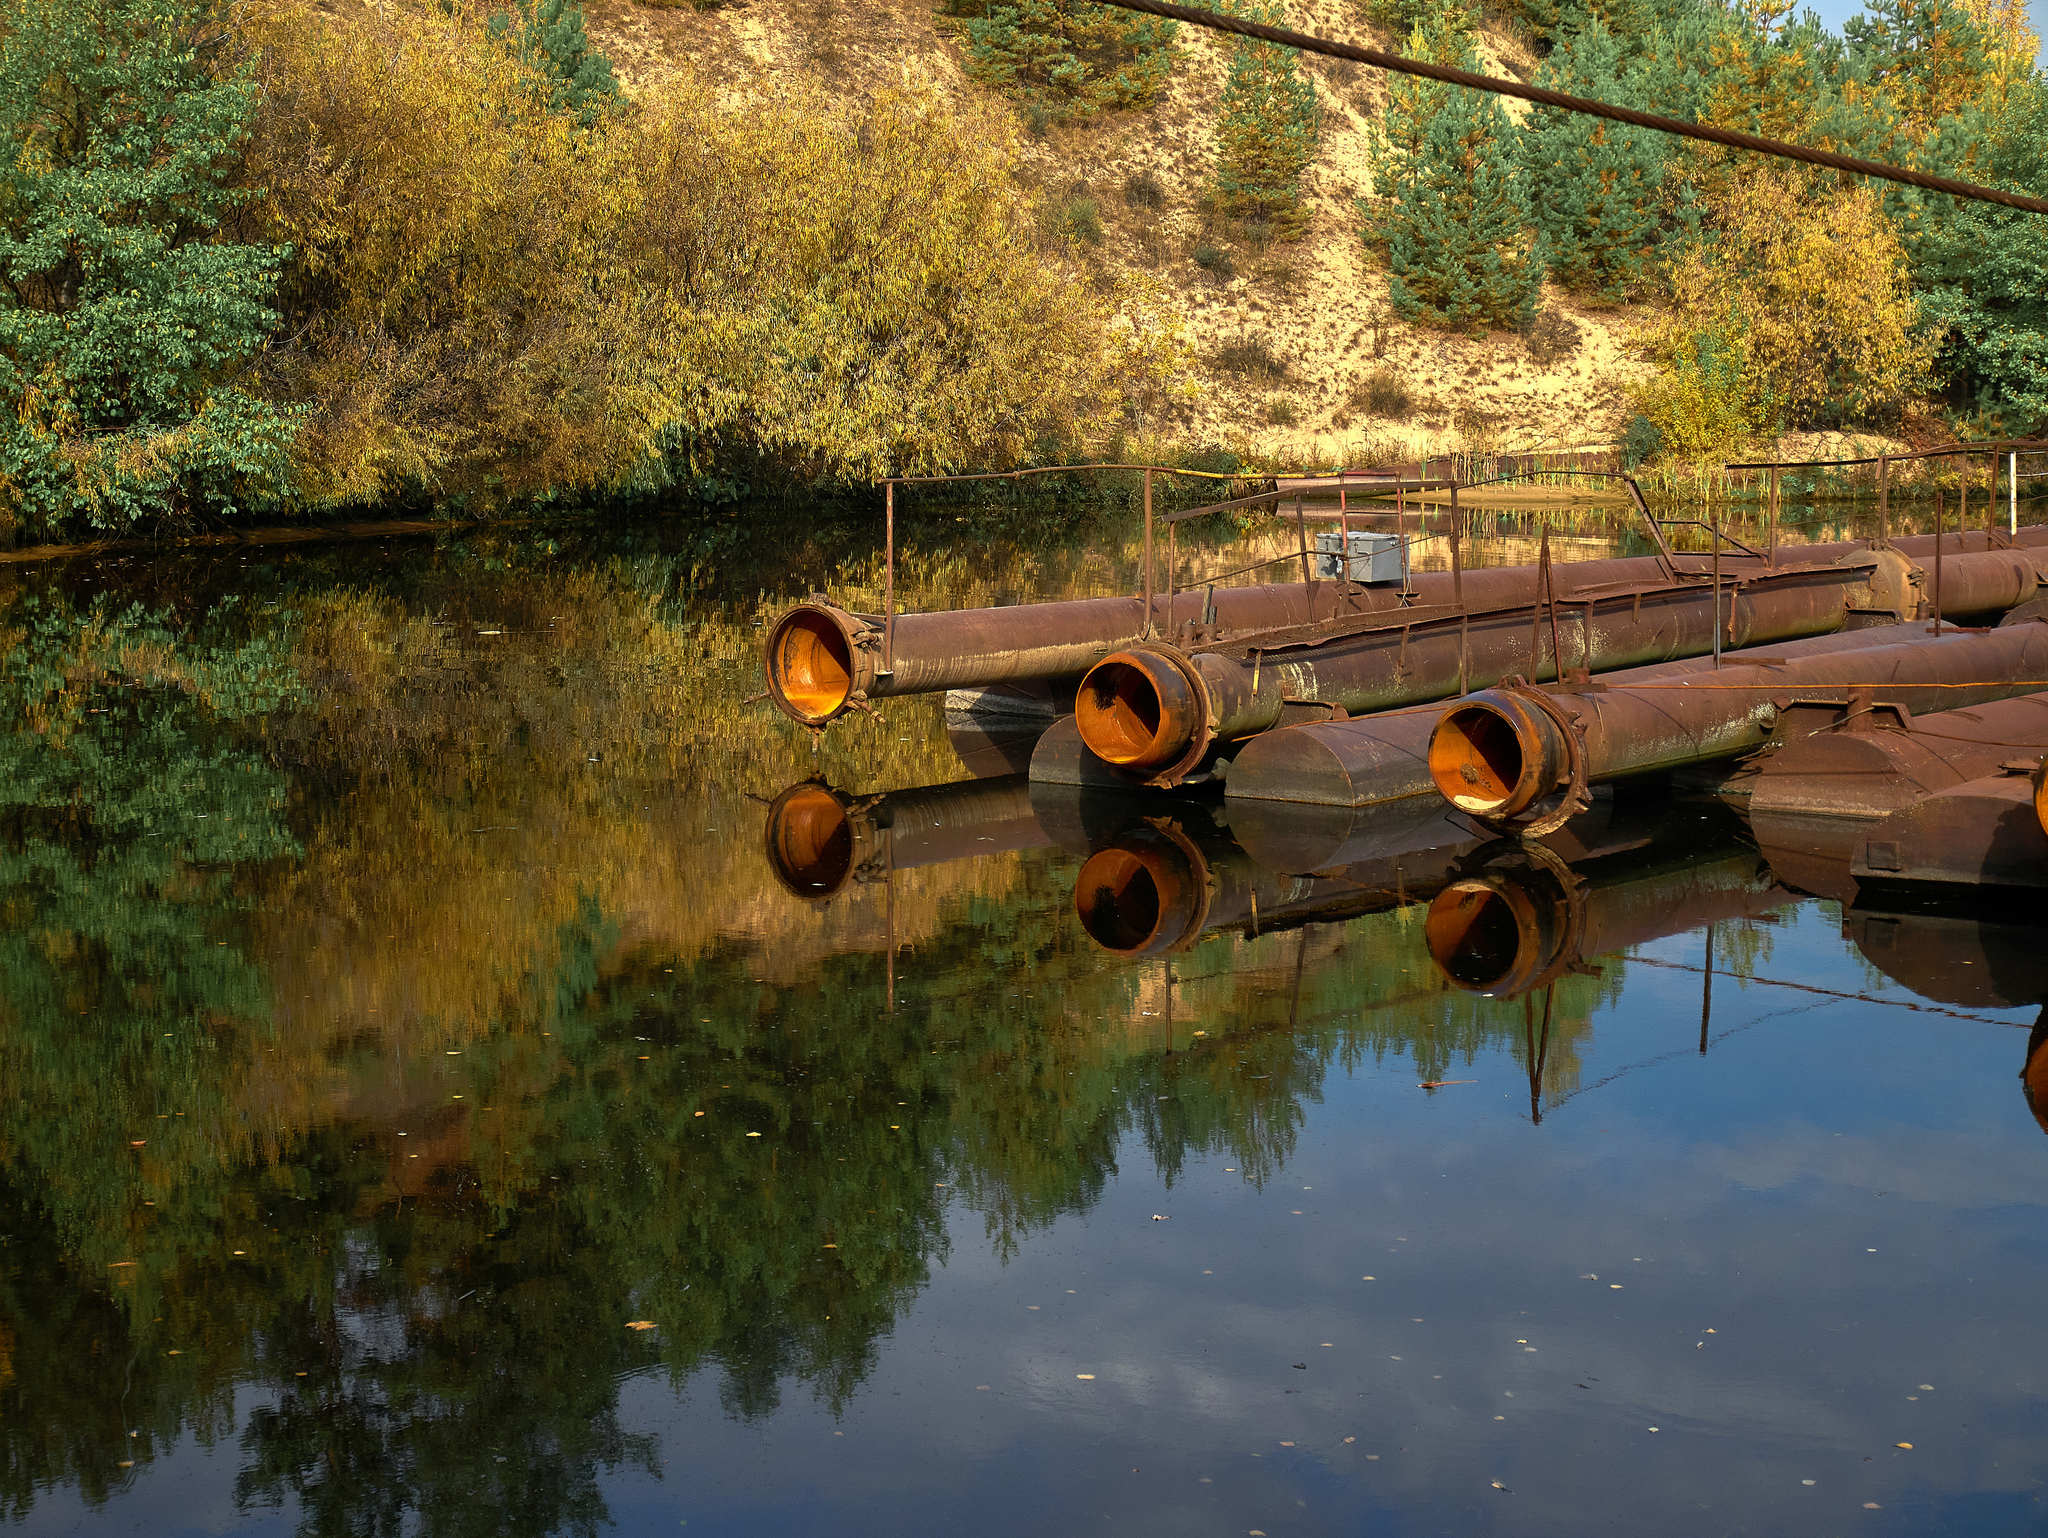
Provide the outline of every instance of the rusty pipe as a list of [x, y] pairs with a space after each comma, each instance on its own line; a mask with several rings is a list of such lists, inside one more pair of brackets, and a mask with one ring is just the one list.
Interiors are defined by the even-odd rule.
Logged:
[[1551, 691], [1538, 700], [1526, 691], [1484, 690], [1442, 711], [1427, 753], [1432, 780], [1441, 795], [1461, 811], [1489, 818], [1514, 818], [1577, 777], [1583, 785], [1756, 752], [1771, 740], [1782, 710], [1802, 699], [1847, 705], [1853, 696], [1920, 711], [1958, 708], [2032, 691], [2048, 672], [2048, 623], [2030, 622], [1988, 631], [1962, 631], [1904, 642], [1601, 688], [1596, 692]]
[[[1159, 641], [1127, 647], [1104, 659], [1084, 677], [1077, 694], [1076, 724], [1089, 749], [1106, 762], [1170, 785], [1200, 765], [1214, 746], [1261, 734], [1302, 710], [1357, 715], [1424, 703], [1531, 670], [1526, 603], [1486, 610], [1416, 610], [1335, 634], [1320, 632], [1270, 635], [1190, 650]], [[1712, 652], [1718, 636], [1728, 648], [1796, 639], [1841, 629], [1854, 611], [1872, 608], [1884, 562], [1868, 557], [1851, 564], [1762, 572], [1724, 584], [1727, 634], [1722, 635], [1711, 593], [1691, 582], [1589, 582], [1584, 567], [1611, 567], [1603, 562], [1559, 567], [1558, 597], [1547, 632], [1550, 653], [1533, 659], [1537, 678], [1554, 679], [1576, 668], [1602, 672]]]
[[[1297, 725], [1251, 739], [1230, 763], [1224, 787], [1232, 805], [1263, 801], [1359, 807], [1437, 793], [1428, 765], [1428, 742], [1443, 708], [1438, 703], [1345, 720]], [[1780, 658], [1809, 657], [1921, 637], [1925, 630], [1916, 623], [1829, 634], [1762, 648], [1760, 654]], [[1601, 675], [1603, 685], [1657, 680], [1711, 669], [1711, 658], [1694, 657]], [[1760, 651], [1723, 653], [1723, 665], [1754, 660]]]
[[1732, 799], [1746, 798], [1751, 817], [1801, 815], [1863, 818], [1887, 816], [1925, 795], [1997, 772], [2009, 762], [2035, 763], [2048, 751], [2048, 691], [1924, 715], [1910, 715], [1864, 703], [1804, 707], [1806, 721], [1795, 719], [1800, 706], [1781, 717], [1782, 746], [1764, 755], [1721, 792]]
[[[1476, 609], [1529, 604], [1536, 594], [1536, 566], [1520, 565], [1414, 575], [1410, 599], [1394, 584], [1368, 585], [1342, 581], [1246, 585], [1213, 590], [1214, 615], [1198, 624], [1183, 617], [1203, 606], [1184, 602], [1177, 617], [1170, 595], [1154, 595], [1150, 608], [1139, 598], [1124, 596], [893, 616], [893, 661], [884, 654], [889, 637], [883, 616], [863, 614], [820, 600], [795, 605], [775, 618], [764, 645], [768, 695], [783, 713], [805, 725], [822, 725], [870, 699], [1028, 680], [1078, 678], [1120, 646], [1183, 618], [1175, 633], [1240, 634], [1386, 613], [1408, 605], [1439, 606], [1455, 602], [1462, 584], [1464, 603]], [[1659, 556], [1576, 563], [1558, 568], [1567, 587], [1596, 583], [1655, 582], [1670, 576]], [[1871, 556], [1862, 542], [1839, 542], [1801, 548], [1801, 563], [1822, 564]], [[1944, 537], [1943, 547], [1959, 551], [1988, 548], [1982, 531]], [[1894, 542], [1907, 558], [1935, 547], [1930, 535]], [[1679, 557], [1673, 569], [1699, 574], [1701, 557]], [[2020, 544], [2037, 531], [2021, 530]]]
[[[1268, 636], [1191, 650], [1157, 642], [1127, 647], [1096, 664], [1078, 689], [1077, 726], [1092, 753], [1119, 767], [1170, 785], [1198, 767], [1216, 745], [1255, 736], [1308, 707], [1354, 716], [1440, 699], [1532, 669], [1523, 639], [1527, 603], [1481, 612], [1483, 597], [1462, 611], [1414, 612], [1352, 627], [1348, 632]], [[1911, 620], [1921, 613], [1919, 569], [1894, 552], [1859, 552], [1836, 564], [1756, 569], [1722, 583], [1722, 598], [1692, 582], [1607, 580], [1621, 561], [1560, 565], [1546, 658], [1539, 643], [1532, 671], [1539, 682], [1579, 669], [1596, 673], [1840, 631], [1858, 613], [1880, 612]], [[2033, 560], [2024, 553], [1998, 550], [1955, 556], [1944, 589], [1975, 613], [1999, 612], [2032, 596], [2039, 582]]]
[[1033, 813], [1026, 776], [1018, 775], [915, 788], [871, 796], [853, 796], [818, 780], [802, 780], [784, 790], [770, 805], [764, 821], [764, 848], [772, 875], [791, 894], [814, 902], [831, 899], [856, 880], [898, 870], [1040, 847], [1050, 842]]
[[1860, 897], [1869, 890], [1890, 888], [1981, 887], [2038, 890], [2048, 886], [2048, 833], [2039, 811], [2038, 764], [2016, 761], [1991, 773], [1929, 793], [1876, 822], [1865, 824], [1849, 860], [1849, 871]]

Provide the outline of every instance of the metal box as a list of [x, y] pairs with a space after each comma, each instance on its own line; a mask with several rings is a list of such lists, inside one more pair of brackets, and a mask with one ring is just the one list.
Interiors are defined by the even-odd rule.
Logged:
[[1368, 584], [1403, 582], [1406, 576], [1406, 553], [1403, 541], [1395, 534], [1360, 530], [1349, 533], [1349, 561], [1343, 560], [1345, 536], [1342, 531], [1319, 531], [1316, 536], [1315, 570], [1319, 579], [1334, 580], [1347, 575], [1351, 581]]

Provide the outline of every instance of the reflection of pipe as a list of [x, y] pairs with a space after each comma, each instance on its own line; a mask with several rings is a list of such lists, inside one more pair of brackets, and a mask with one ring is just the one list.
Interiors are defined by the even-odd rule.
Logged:
[[[1171, 782], [1198, 766], [1214, 744], [1255, 736], [1309, 706], [1353, 714], [1383, 711], [1435, 700], [1516, 674], [1551, 680], [1577, 666], [1599, 673], [1712, 652], [1716, 643], [1715, 592], [1694, 581], [1673, 581], [1649, 561], [1603, 561], [1556, 565], [1550, 623], [1532, 628], [1533, 583], [1518, 579], [1508, 605], [1489, 605], [1477, 572], [1465, 575], [1465, 608], [1413, 609], [1337, 633], [1296, 632], [1188, 650], [1160, 642], [1131, 645], [1101, 661], [1084, 679], [1077, 694], [1076, 722], [1089, 749], [1108, 762]], [[1722, 645], [1732, 647], [1785, 641], [1840, 630], [1853, 610], [1869, 608], [1881, 558], [1866, 555], [1858, 564], [1762, 572], [1727, 582], [1719, 596]]]
[[1926, 999], [1968, 1010], [2025, 1007], [2048, 1000], [2048, 954], [2039, 925], [1973, 913], [1897, 911], [1850, 908], [1841, 916], [1844, 935], [1873, 966], [1897, 983]]
[[[1436, 796], [1427, 758], [1429, 738], [1443, 707], [1426, 705], [1344, 721], [1301, 725], [1265, 734], [1246, 743], [1229, 767], [1226, 790], [1233, 807], [1250, 800], [1356, 807], [1421, 795]], [[1924, 635], [1924, 627], [1914, 624], [1844, 632], [1785, 643], [1765, 649], [1767, 657], [1789, 659], [1822, 656]], [[1712, 671], [1711, 658], [1691, 658], [1601, 676], [1604, 688]], [[1758, 660], [1753, 653], [1724, 653], [1723, 667]]]
[[1787, 712], [1779, 724], [1787, 745], [1764, 758], [1729, 793], [1747, 792], [1750, 815], [1799, 812], [1852, 817], [1884, 816], [1921, 797], [1996, 772], [2009, 761], [2037, 763], [2048, 748], [2048, 693], [2035, 693], [1973, 707], [1905, 717], [1893, 711], [1836, 707], [1818, 707], [1810, 727]]
[[2029, 1111], [2044, 1132], [2048, 1132], [2048, 1005], [2044, 1005], [2041, 1015], [2030, 1032], [2026, 1057], [2021, 1073], [2023, 1095]]
[[1438, 791], [1455, 806], [1477, 815], [1505, 818], [1524, 813], [1553, 791], [1752, 752], [1768, 741], [1781, 709], [1801, 698], [1845, 704], [1853, 694], [1919, 711], [1957, 708], [2027, 692], [2048, 674], [2048, 624], [2029, 623], [1987, 632], [1957, 632], [1901, 644], [1708, 671], [1648, 684], [1609, 685], [1596, 692], [1487, 690], [1446, 709], [1430, 739], [1430, 771]]
[[1425, 925], [1426, 946], [1444, 975], [1463, 989], [1512, 998], [1556, 979], [1575, 963], [1611, 954], [1656, 938], [1733, 918], [1760, 916], [1794, 900], [1750, 849], [1735, 848], [1702, 858], [1695, 842], [1678, 849], [1667, 841], [1650, 867], [1634, 861], [1623, 871], [1578, 871], [1523, 844], [1503, 842], [1475, 857], [1477, 869], [1448, 885], [1433, 899]]
[[[1309, 923], [1340, 920], [1423, 900], [1454, 877], [1470, 854], [1493, 837], [1440, 807], [1432, 814], [1379, 819], [1371, 836], [1362, 832], [1331, 852], [1340, 858], [1310, 875], [1288, 874], [1258, 862], [1205, 816], [1148, 816], [1128, 821], [1116, 835], [1100, 841], [1077, 879], [1075, 901], [1084, 929], [1104, 948], [1129, 956], [1183, 950], [1205, 934], [1238, 927], [1257, 933]], [[1571, 860], [1613, 855], [1649, 842], [1663, 807], [1642, 815], [1604, 798], [1538, 845], [1550, 858]], [[1283, 840], [1273, 847], [1294, 853]]]
[[912, 789], [858, 798], [811, 779], [787, 787], [771, 804], [765, 821], [764, 842], [770, 869], [787, 891], [805, 899], [828, 900], [872, 868], [904, 869], [1043, 846], [1049, 841], [1031, 810], [1028, 781], [1021, 775]]
[[1430, 828], [1408, 829], [1393, 850], [1317, 876], [1286, 875], [1257, 864], [1224, 834], [1190, 819], [1153, 816], [1133, 822], [1092, 852], [1076, 879], [1075, 906], [1084, 929], [1102, 948], [1128, 957], [1184, 950], [1206, 934], [1239, 927], [1257, 933], [1376, 912], [1428, 895], [1477, 841], [1468, 826], [1441, 814]]
[[[1213, 636], [1275, 630], [1416, 606], [1450, 604], [1458, 580], [1448, 573], [1416, 574], [1405, 595], [1396, 584], [1369, 586], [1343, 581], [1223, 587], [1154, 598], [1149, 612], [1140, 597], [1114, 597], [896, 616], [892, 670], [883, 660], [882, 620], [820, 601], [796, 605], [779, 616], [766, 637], [765, 660], [769, 696], [787, 716], [817, 726], [869, 699], [1025, 680], [1078, 678], [1115, 649], [1153, 631]], [[1536, 598], [1537, 567], [1478, 568], [1462, 575], [1465, 602], [1479, 608], [1528, 605]], [[1892, 554], [1875, 554], [1857, 541], [1804, 547], [1798, 558], [1808, 565], [1842, 561], [1874, 563], [1887, 574], [1887, 589], [1909, 579], [1903, 569], [1933, 543], [1922, 536], [1894, 541]], [[1599, 580], [1643, 584], [1666, 579], [1657, 559], [1645, 558], [1558, 566], [1559, 591], [1596, 566], [1612, 570]], [[1975, 596], [1955, 560], [1944, 572], [1944, 603], [1951, 614], [1963, 614]], [[1895, 609], [1912, 600], [1901, 589], [1872, 606]], [[1680, 568], [1700, 574], [1700, 559]], [[1958, 548], [1952, 535], [1943, 549]]]

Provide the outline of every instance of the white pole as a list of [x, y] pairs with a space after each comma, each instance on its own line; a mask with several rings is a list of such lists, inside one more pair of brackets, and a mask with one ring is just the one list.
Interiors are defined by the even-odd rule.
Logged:
[[2011, 535], [2016, 536], [2017, 528], [2017, 451], [2011, 451], [2009, 455], [2009, 526]]

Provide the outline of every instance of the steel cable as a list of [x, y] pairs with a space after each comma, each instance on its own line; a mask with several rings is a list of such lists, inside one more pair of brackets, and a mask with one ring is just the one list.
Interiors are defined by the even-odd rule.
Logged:
[[2036, 213], [2048, 213], [2048, 200], [1880, 162], [1777, 140], [1733, 129], [1682, 120], [1373, 48], [1334, 41], [1280, 27], [1161, 0], [1097, 0], [1102, 4], [1395, 72], [1505, 96], [1703, 142], [1913, 186], [1967, 200], [1998, 204]]

